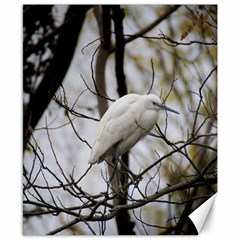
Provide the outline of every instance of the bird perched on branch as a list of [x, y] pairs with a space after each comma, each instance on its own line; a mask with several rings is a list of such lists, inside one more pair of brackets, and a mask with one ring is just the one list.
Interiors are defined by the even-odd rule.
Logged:
[[134, 175], [126, 165], [121, 161], [119, 157], [130, 149], [141, 139], [151, 131], [157, 122], [160, 110], [169, 111], [178, 114], [178, 112], [162, 104], [161, 103], [159, 97], [153, 94], [145, 95], [133, 94], [129, 94], [120, 98], [112, 104], [101, 119], [97, 136], [92, 148], [90, 157], [89, 164], [99, 163], [104, 160], [111, 158], [116, 161], [117, 160], [129, 171], [131, 175]]

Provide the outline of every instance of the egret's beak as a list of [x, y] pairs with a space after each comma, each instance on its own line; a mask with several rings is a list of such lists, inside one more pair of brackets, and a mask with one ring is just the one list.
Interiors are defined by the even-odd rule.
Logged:
[[177, 114], [181, 114], [180, 113], [162, 104], [157, 104], [157, 106], [161, 109], [166, 110], [164, 111], [169, 111]]

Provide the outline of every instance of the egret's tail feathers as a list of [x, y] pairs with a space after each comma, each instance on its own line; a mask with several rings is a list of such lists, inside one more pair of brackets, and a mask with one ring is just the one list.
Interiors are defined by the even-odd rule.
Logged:
[[94, 145], [91, 151], [90, 157], [88, 163], [91, 164], [91, 165], [96, 163], [99, 162], [99, 158], [97, 154], [96, 153], [96, 149], [94, 147]]
[[92, 165], [99, 162], [99, 160], [94, 158], [90, 158], [88, 162], [88, 163]]

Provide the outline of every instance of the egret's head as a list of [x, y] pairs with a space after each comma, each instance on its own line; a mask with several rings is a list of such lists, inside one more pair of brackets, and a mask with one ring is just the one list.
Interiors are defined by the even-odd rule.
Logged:
[[145, 106], [147, 109], [156, 110], [156, 111], [163, 110], [168, 111], [178, 114], [180, 113], [162, 104], [161, 103], [160, 98], [153, 94], [148, 94], [150, 95], [145, 95], [144, 98]]

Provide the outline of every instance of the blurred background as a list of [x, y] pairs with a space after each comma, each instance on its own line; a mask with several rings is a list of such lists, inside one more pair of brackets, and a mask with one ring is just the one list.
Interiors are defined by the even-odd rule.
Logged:
[[[128, 93], [146, 94], [150, 92], [159, 96], [163, 103], [181, 113], [177, 115], [161, 113], [158, 124], [151, 134], [138, 143], [128, 154], [130, 168], [137, 174], [156, 162], [144, 175], [138, 186], [131, 185], [128, 190], [128, 202], [136, 202], [169, 187], [182, 183], [187, 183], [196, 179], [196, 184], [183, 189], [172, 190], [140, 207], [128, 211], [131, 221], [134, 222], [133, 232], [138, 235], [177, 234], [195, 234], [189, 225], [187, 215], [216, 192], [217, 126], [217, 5], [183, 5], [179, 6], [159, 5], [88, 6], [84, 5], [23, 5], [23, 190], [23, 235], [44, 235], [60, 228], [56, 233], [62, 235], [89, 235], [96, 234], [115, 235], [119, 234], [119, 227], [114, 218], [104, 221], [80, 221], [68, 226], [79, 214], [89, 216], [93, 210], [86, 207], [90, 200], [89, 196], [95, 196], [103, 192], [108, 188], [106, 180], [107, 168], [105, 163], [95, 165], [87, 172], [91, 146], [94, 141], [102, 114], [113, 101]], [[106, 206], [96, 211], [95, 215], [109, 214]]]

